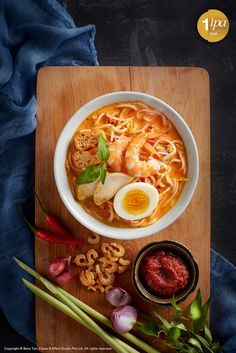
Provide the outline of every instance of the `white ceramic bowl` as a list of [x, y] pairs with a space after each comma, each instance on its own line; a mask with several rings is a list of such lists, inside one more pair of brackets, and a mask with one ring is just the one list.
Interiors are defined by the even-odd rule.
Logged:
[[[198, 179], [199, 163], [197, 147], [193, 136], [189, 128], [184, 120], [174, 109], [164, 102], [159, 99], [141, 92], [125, 91], [109, 93], [91, 100], [79, 109], [66, 124], [61, 133], [56, 146], [54, 158], [54, 175], [58, 191], [66, 207], [77, 220], [87, 228], [101, 235], [112, 238], [119, 239], [135, 239], [145, 237], [151, 235], [164, 229], [177, 219], [183, 212], [188, 205], [193, 195]], [[84, 119], [93, 112], [104, 106], [121, 101], [133, 101], [139, 100], [163, 112], [174, 125], [183, 139], [187, 153], [188, 165], [188, 177], [190, 181], [186, 183], [182, 192], [175, 205], [162, 217], [155, 223], [149, 226], [142, 228], [118, 228], [107, 225], [97, 220], [87, 213], [73, 197], [68, 184], [65, 168], [65, 163], [68, 146], [75, 131]]]

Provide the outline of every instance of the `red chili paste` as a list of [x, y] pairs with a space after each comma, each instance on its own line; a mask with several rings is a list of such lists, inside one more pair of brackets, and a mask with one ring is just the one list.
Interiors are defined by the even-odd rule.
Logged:
[[142, 261], [141, 266], [141, 271], [144, 282], [151, 288], [156, 295], [163, 297], [171, 297], [177, 294], [187, 286], [189, 279], [189, 272], [186, 266], [182, 260], [177, 256], [170, 252], [157, 250], [145, 255]]

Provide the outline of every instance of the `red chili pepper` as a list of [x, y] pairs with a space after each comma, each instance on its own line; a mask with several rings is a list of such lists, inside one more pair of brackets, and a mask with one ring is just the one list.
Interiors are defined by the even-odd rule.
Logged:
[[66, 244], [71, 245], [76, 245], [80, 243], [82, 241], [71, 238], [69, 238], [57, 237], [55, 234], [44, 230], [38, 229], [37, 230], [36, 227], [34, 232], [37, 237], [43, 240], [45, 240], [49, 242]]
[[69, 232], [54, 215], [50, 214], [49, 213], [43, 206], [42, 202], [36, 192], [35, 190], [35, 195], [44, 214], [44, 218], [47, 223], [53, 228], [58, 235], [70, 238], [73, 238], [71, 234]]
[[63, 236], [57, 237], [56, 234], [53, 233], [45, 230], [39, 229], [34, 226], [27, 220], [22, 211], [20, 207], [17, 207], [21, 215], [25, 222], [36, 236], [41, 239], [49, 242], [58, 243], [69, 244], [67, 245], [74, 246], [82, 242], [80, 241], [82, 240], [78, 240], [71, 237]]

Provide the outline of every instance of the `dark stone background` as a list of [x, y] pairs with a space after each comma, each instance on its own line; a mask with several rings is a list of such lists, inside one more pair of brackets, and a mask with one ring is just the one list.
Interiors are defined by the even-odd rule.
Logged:
[[[95, 24], [97, 29], [96, 40], [96, 46], [100, 65], [123, 65], [166, 66], [195, 66], [202, 67], [208, 70], [210, 76], [211, 90], [211, 169], [212, 191], [212, 246], [236, 265], [236, 131], [236, 76], [235, 72], [236, 58], [236, 4], [234, 0], [197, 0], [193, 1], [185, 0], [62, 0], [78, 26], [89, 24]], [[230, 20], [230, 30], [226, 38], [218, 43], [208, 43], [199, 36], [196, 29], [196, 25], [199, 15], [211, 8], [222, 10]], [[0, 347], [9, 346], [20, 346], [31, 347], [32, 344], [16, 333], [1, 314], [0, 316], [1, 324]]]

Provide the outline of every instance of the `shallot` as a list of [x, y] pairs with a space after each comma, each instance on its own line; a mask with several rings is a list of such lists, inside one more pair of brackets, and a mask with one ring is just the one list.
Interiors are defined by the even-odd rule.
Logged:
[[134, 307], [130, 306], [122, 306], [113, 310], [111, 314], [111, 320], [113, 327], [117, 332], [122, 334], [128, 332], [132, 329], [135, 324], [137, 320], [137, 311]]
[[106, 295], [106, 298], [110, 304], [117, 307], [126, 305], [130, 304], [132, 299], [131, 298], [130, 294], [121, 288], [119, 287], [113, 287], [115, 288], [111, 288]]
[[49, 271], [50, 273], [55, 279], [58, 283], [65, 283], [71, 280], [73, 276], [71, 269], [70, 260], [71, 262], [71, 257], [66, 258], [62, 257], [57, 257], [50, 263], [49, 267]]

